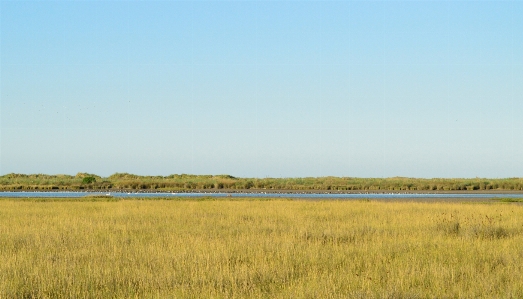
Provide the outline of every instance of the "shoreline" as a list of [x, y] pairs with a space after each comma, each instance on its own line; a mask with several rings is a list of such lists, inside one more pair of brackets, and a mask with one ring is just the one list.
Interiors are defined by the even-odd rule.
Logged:
[[286, 194], [359, 194], [363, 195], [374, 194], [418, 194], [422, 195], [437, 194], [461, 194], [465, 195], [482, 194], [523, 194], [523, 190], [435, 190], [431, 191], [423, 190], [339, 190], [294, 190], [254, 189], [204, 189], [182, 190], [177, 190], [123, 189], [95, 189], [73, 190], [61, 189], [31, 190], [18, 189], [14, 190], [0, 190], [0, 192], [13, 193], [48, 193], [52, 192], [63, 193], [162, 193], [179, 194], [189, 193], [216, 194], [222, 193], [227, 194], [273, 194], [277, 195]]

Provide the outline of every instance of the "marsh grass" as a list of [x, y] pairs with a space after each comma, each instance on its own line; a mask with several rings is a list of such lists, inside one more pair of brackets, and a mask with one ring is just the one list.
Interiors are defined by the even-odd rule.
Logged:
[[43, 203], [15, 200], [0, 200], [0, 298], [512, 298], [523, 298], [523, 207], [516, 205], [469, 205], [446, 203], [389, 203], [369, 201], [252, 201], [208, 200], [200, 201], [178, 200], [131, 200], [84, 202], [53, 201]]
[[495, 198], [491, 198], [491, 200], [499, 202], [511, 203], [514, 202], [523, 202], [523, 198], [501, 198], [497, 197]]
[[492, 216], [486, 215], [472, 215], [462, 216], [457, 213], [451, 213], [448, 215], [443, 214], [440, 220], [437, 224], [437, 229], [448, 236], [452, 236], [466, 238], [494, 239], [498, 239], [510, 237], [514, 233], [519, 233], [519, 230], [515, 231], [507, 228], [502, 224], [502, 214]]
[[284, 178], [241, 178], [228, 175], [200, 175], [176, 174], [165, 176], [143, 176], [126, 173], [117, 173], [105, 178], [90, 173], [79, 173], [75, 176], [69, 175], [23, 174], [10, 173], [0, 177], [0, 190], [105, 190], [139, 190], [146, 189], [170, 191], [175, 190], [216, 190], [231, 189], [276, 190], [298, 190], [314, 192], [325, 191], [333, 192], [354, 190], [419, 191], [472, 191], [477, 190], [490, 191], [494, 190], [511, 191], [523, 191], [523, 178], [508, 178], [498, 179], [476, 178], [435, 178], [431, 179], [400, 177], [382, 178], [328, 177]]

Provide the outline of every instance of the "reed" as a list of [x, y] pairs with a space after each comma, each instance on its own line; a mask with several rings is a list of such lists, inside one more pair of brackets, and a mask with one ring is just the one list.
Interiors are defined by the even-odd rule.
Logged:
[[0, 177], [0, 190], [84, 190], [101, 189], [124, 190], [152, 189], [157, 190], [182, 190], [207, 189], [220, 190], [227, 189], [276, 190], [334, 191], [361, 191], [365, 190], [380, 191], [480, 191], [523, 191], [523, 178], [488, 179], [484, 178], [437, 178], [429, 179], [398, 177], [388, 178], [321, 177], [293, 178], [240, 178], [227, 175], [199, 175], [177, 174], [166, 176], [142, 176], [125, 173], [117, 173], [105, 178], [93, 174], [79, 173], [74, 176], [69, 175], [21, 174], [8, 174]]

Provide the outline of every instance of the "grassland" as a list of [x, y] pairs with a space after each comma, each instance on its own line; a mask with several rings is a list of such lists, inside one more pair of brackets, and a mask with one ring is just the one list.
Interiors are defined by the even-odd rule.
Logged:
[[511, 203], [476, 204], [351, 201], [302, 201], [154, 200], [82, 201], [74, 202], [56, 199], [45, 202], [2, 199], [0, 206], [0, 298], [523, 298], [523, 206]]
[[327, 190], [344, 192], [368, 190], [375, 191], [480, 191], [523, 191], [523, 178], [488, 179], [484, 178], [438, 178], [428, 179], [399, 177], [387, 178], [322, 177], [292, 178], [241, 178], [228, 175], [201, 175], [175, 174], [167, 176], [142, 176], [126, 173], [117, 173], [107, 177], [101, 177], [95, 174], [81, 173], [74, 175], [18, 174], [12, 173], [0, 176], [0, 190], [91, 190], [95, 189], [130, 190], [184, 191], [193, 190], [294, 190], [315, 192]]

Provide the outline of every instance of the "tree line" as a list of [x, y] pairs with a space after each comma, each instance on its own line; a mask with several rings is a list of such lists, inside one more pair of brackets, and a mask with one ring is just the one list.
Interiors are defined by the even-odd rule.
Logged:
[[242, 178], [229, 175], [206, 175], [174, 174], [167, 176], [143, 176], [126, 173], [116, 173], [110, 176], [106, 177], [88, 173], [80, 173], [74, 175], [20, 174], [13, 173], [0, 176], [0, 190], [89, 190], [100, 189], [123, 190], [151, 190], [182, 191], [212, 189], [216, 190], [229, 189], [270, 190], [336, 191], [424, 191], [501, 190], [514, 191], [523, 190], [523, 178], [503, 178], [499, 179], [477, 178], [434, 178], [430, 179], [401, 177], [379, 178], [333, 177], [275, 178]]

